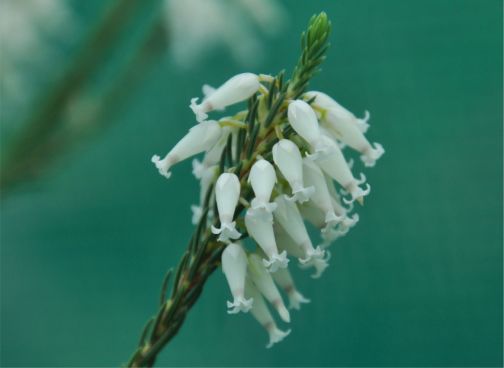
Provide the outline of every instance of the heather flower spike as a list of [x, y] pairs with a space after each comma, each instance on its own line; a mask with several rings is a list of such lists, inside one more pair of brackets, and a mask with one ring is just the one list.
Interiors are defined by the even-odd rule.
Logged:
[[[357, 224], [360, 216], [353, 212], [353, 201], [361, 201], [371, 191], [363, 175], [354, 177], [351, 163], [340, 147], [348, 146], [358, 151], [367, 167], [373, 165], [383, 151], [378, 144], [371, 145], [366, 139], [367, 119], [358, 119], [322, 92], [307, 92], [306, 88], [325, 57], [331, 25], [325, 12], [312, 17], [302, 37], [302, 53], [290, 77], [282, 71], [277, 76], [247, 73], [236, 75], [215, 89], [208, 86], [203, 87], [204, 99], [199, 105], [195, 98], [190, 103], [198, 122], [162, 160], [156, 156], [152, 158], [161, 174], [168, 177], [173, 164], [196, 154], [203, 154], [193, 160], [193, 172], [200, 184], [199, 203], [192, 207], [195, 228], [185, 252], [170, 282], [164, 282], [158, 314], [149, 324], [128, 365], [136, 367], [152, 365], [160, 348], [172, 338], [197, 300], [206, 282], [215, 269], [221, 267], [232, 295], [227, 304], [229, 314], [249, 311], [269, 334], [269, 347], [285, 338], [291, 332], [278, 329], [275, 319], [289, 322], [294, 315], [289, 314], [279, 291], [284, 291], [292, 309], [299, 309], [301, 304], [310, 302], [296, 288], [288, 267], [296, 262], [314, 278], [319, 278], [328, 266], [330, 254], [326, 248]], [[217, 117], [215, 121], [206, 120], [210, 111], [218, 112], [243, 100], [232, 116]], [[304, 222], [312, 222], [320, 231], [320, 239], [311, 239]], [[246, 247], [237, 241], [250, 238]]]
[[266, 346], [266, 348], [270, 348], [276, 343], [281, 341], [290, 334], [291, 330], [283, 331], [278, 328], [263, 298], [260, 293], [257, 289], [251, 282], [246, 282], [246, 295], [254, 300], [253, 307], [252, 305], [251, 313], [254, 317], [265, 329], [269, 335], [269, 342]]
[[230, 243], [225, 249], [222, 254], [221, 260], [222, 264], [222, 270], [227, 280], [234, 299], [233, 302], [227, 302], [228, 312], [230, 314], [235, 314], [239, 312], [248, 312], [251, 308], [253, 303], [253, 299], [245, 299], [245, 281], [247, 270], [247, 256], [241, 245], [237, 243]]
[[288, 297], [290, 302], [289, 308], [298, 310], [301, 308], [301, 304], [310, 303], [310, 300], [306, 298], [297, 290], [291, 275], [288, 269], [281, 269], [274, 273], [273, 276], [274, 281], [284, 290]]
[[255, 211], [250, 209], [246, 212], [245, 219], [245, 223], [248, 233], [257, 243], [269, 259], [263, 259], [263, 264], [270, 272], [274, 272], [280, 268], [286, 268], [289, 262], [286, 251], [279, 253], [277, 247], [273, 230], [273, 223], [271, 219], [263, 216], [257, 215]]
[[269, 202], [273, 188], [277, 180], [274, 167], [267, 161], [263, 159], [260, 159], [252, 166], [248, 180], [254, 192], [255, 197], [251, 202], [251, 207], [257, 215], [266, 215], [266, 217], [271, 219], [271, 213], [275, 210], [277, 205], [273, 202]]
[[258, 254], [251, 254], [248, 258], [249, 265], [248, 274], [251, 280], [260, 292], [277, 311], [281, 318], [285, 322], [290, 322], [290, 315], [275, 284], [271, 275], [265, 268], [261, 259]]
[[211, 229], [213, 234], [220, 234], [218, 240], [224, 242], [228, 241], [230, 239], [238, 239], [241, 235], [236, 229], [234, 221], [233, 223], [233, 218], [240, 194], [240, 185], [238, 177], [234, 174], [230, 173], [224, 173], [219, 176], [215, 186], [215, 192], [216, 200], [221, 227], [217, 229], [213, 224]]
[[216, 143], [220, 136], [221, 132], [221, 128], [217, 122], [213, 121], [209, 121], [202, 124], [197, 125], [191, 128], [187, 134], [178, 142], [166, 156], [162, 160], [159, 155], [154, 155], [151, 160], [157, 168], [160, 174], [168, 178], [171, 176], [170, 169], [173, 165], [190, 157], [197, 154], [208, 150]]
[[300, 203], [308, 201], [315, 189], [312, 187], [304, 187], [302, 168], [302, 158], [298, 147], [291, 141], [286, 139], [282, 139], [274, 145], [272, 150], [274, 162], [291, 187], [293, 196], [290, 199], [294, 200]]
[[191, 99], [190, 107], [196, 116], [197, 121], [201, 123], [207, 119], [208, 117], [207, 113], [214, 110], [220, 110], [226, 107], [247, 99], [258, 91], [260, 86], [259, 77], [252, 73], [243, 73], [234, 76], [224, 83], [223, 85], [216, 89], [205, 88], [206, 95], [201, 104], [197, 104], [198, 98]]

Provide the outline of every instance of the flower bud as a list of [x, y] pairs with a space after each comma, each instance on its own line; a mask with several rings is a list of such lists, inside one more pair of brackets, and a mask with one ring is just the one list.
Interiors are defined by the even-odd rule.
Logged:
[[217, 122], [213, 121], [209, 121], [204, 123], [199, 124], [191, 128], [187, 134], [179, 141], [165, 157], [161, 160], [160, 156], [154, 155], [151, 160], [156, 166], [160, 174], [168, 178], [171, 176], [170, 169], [173, 165], [188, 158], [189, 157], [208, 150], [217, 142], [221, 134], [221, 128]]
[[255, 254], [250, 254], [248, 258], [248, 275], [256, 287], [266, 299], [277, 311], [284, 322], [290, 322], [290, 315], [275, 284], [271, 275], [264, 266], [259, 255]]
[[239, 312], [248, 312], [252, 306], [253, 302], [253, 299], [245, 299], [245, 281], [247, 269], [247, 258], [245, 252], [240, 244], [236, 243], [230, 243], [224, 250], [221, 257], [222, 265], [222, 270], [227, 280], [234, 299], [233, 302], [227, 302], [228, 312], [230, 314], [235, 314]]
[[218, 88], [214, 90], [206, 88], [206, 96], [201, 104], [197, 104], [198, 97], [191, 99], [190, 107], [195, 114], [198, 122], [202, 122], [206, 120], [210, 111], [223, 109], [228, 106], [247, 99], [257, 92], [260, 86], [259, 80], [258, 76], [252, 73], [242, 73], [231, 78]]
[[282, 139], [273, 146], [272, 150], [274, 162], [291, 187], [293, 195], [291, 199], [301, 203], [305, 202], [310, 198], [314, 191], [313, 187], [304, 188], [302, 169], [302, 159], [298, 147], [292, 142], [286, 139]]
[[316, 161], [319, 167], [327, 174], [336, 181], [348, 192], [352, 195], [351, 201], [343, 200], [347, 203], [351, 203], [356, 200], [362, 203], [363, 197], [369, 194], [370, 190], [369, 184], [366, 184], [367, 188], [362, 190], [359, 185], [365, 182], [365, 177], [362, 173], [360, 180], [355, 179], [338, 145], [330, 138], [322, 134], [322, 138], [327, 144], [332, 146], [331, 150], [331, 154], [323, 157], [319, 157]]
[[276, 343], [282, 341], [285, 337], [289, 335], [291, 331], [290, 329], [284, 332], [279, 329], [278, 328], [263, 298], [260, 293], [257, 289], [251, 282], [247, 280], [246, 285], [246, 296], [252, 298], [253, 298], [254, 302], [252, 307], [251, 312], [255, 319], [265, 328], [269, 335], [269, 344], [265, 347], [270, 348]]
[[288, 269], [281, 269], [274, 273], [273, 276], [274, 281], [285, 291], [288, 296], [290, 304], [288, 308], [299, 310], [302, 303], [310, 303], [310, 300], [304, 297], [296, 288], [294, 282], [290, 273]]
[[279, 268], [286, 268], [288, 264], [289, 260], [287, 259], [287, 255], [285, 251], [279, 254], [275, 240], [273, 228], [272, 220], [262, 216], [257, 216], [253, 210], [249, 209], [246, 213], [245, 218], [245, 224], [249, 234], [257, 243], [269, 259], [268, 260], [264, 259], [263, 262], [270, 272], [274, 272]]
[[229, 173], [224, 173], [219, 176], [215, 186], [215, 192], [219, 218], [221, 226], [219, 229], [213, 226], [211, 229], [213, 234], [220, 234], [218, 240], [224, 242], [228, 241], [230, 239], [238, 239], [241, 235], [235, 228], [236, 223], [232, 221], [239, 198], [240, 194], [240, 183], [238, 178], [235, 174]]
[[274, 167], [267, 161], [262, 159], [253, 164], [251, 169], [248, 180], [251, 184], [255, 197], [251, 202], [251, 208], [259, 214], [266, 213], [268, 218], [271, 218], [271, 213], [276, 209], [276, 204], [269, 202], [273, 188], [276, 182], [276, 176]]

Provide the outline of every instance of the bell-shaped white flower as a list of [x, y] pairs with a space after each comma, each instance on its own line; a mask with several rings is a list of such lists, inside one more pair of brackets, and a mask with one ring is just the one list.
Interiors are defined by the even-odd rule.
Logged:
[[166, 156], [162, 160], [159, 155], [154, 155], [151, 160], [156, 166], [160, 174], [167, 178], [171, 177], [170, 168], [175, 164], [201, 152], [209, 150], [218, 140], [221, 134], [221, 128], [217, 122], [213, 121], [208, 121], [203, 124], [199, 124], [191, 128], [187, 134], [178, 142]]
[[270, 273], [266, 269], [259, 255], [255, 254], [250, 254], [248, 258], [248, 275], [256, 287], [266, 299], [277, 311], [281, 318], [285, 322], [290, 322], [290, 315], [276, 286]]
[[309, 92], [305, 95], [309, 98], [316, 97], [314, 103], [326, 110], [322, 117], [322, 124], [328, 129], [341, 141], [355, 150], [361, 153], [361, 159], [366, 166], [370, 167], [374, 166], [376, 162], [385, 152], [383, 146], [378, 143], [374, 143], [374, 148], [365, 136], [363, 130], [367, 130], [367, 127], [363, 129], [367, 124], [369, 117], [368, 111], [364, 119], [357, 119], [354, 115], [328, 96], [319, 92]]
[[[207, 194], [208, 189], [213, 181], [218, 169], [218, 165], [214, 165], [204, 169], [201, 174], [200, 183], [200, 192], [199, 205], [191, 205], [192, 217], [192, 224], [196, 225], [200, 221], [203, 210], [202, 205], [204, 204], [205, 198]], [[211, 209], [208, 214], [213, 216]]]
[[366, 182], [366, 189], [359, 188], [359, 185], [365, 182], [365, 177], [362, 173], [360, 180], [355, 179], [341, 151], [335, 142], [329, 137], [322, 134], [322, 138], [328, 145], [332, 145], [331, 154], [318, 158], [316, 161], [320, 168], [327, 174], [341, 185], [347, 192], [351, 194], [352, 198], [350, 201], [344, 199], [345, 203], [350, 203], [356, 200], [362, 203], [363, 197], [369, 194], [370, 190], [370, 186]]
[[270, 272], [274, 272], [280, 268], [286, 268], [289, 262], [286, 251], [279, 253], [277, 247], [273, 230], [273, 223], [271, 219], [256, 214], [254, 210], [249, 209], [246, 213], [245, 218], [245, 223], [248, 233], [257, 243], [269, 259], [263, 259], [264, 266], [267, 267]]
[[317, 117], [315, 113], [308, 103], [302, 100], [295, 100], [289, 104], [288, 111], [288, 116], [289, 122], [292, 127], [301, 137], [307, 141], [315, 153], [309, 156], [314, 159], [321, 154], [327, 154], [330, 147], [326, 146], [320, 138], [321, 134]]
[[304, 188], [302, 168], [302, 158], [298, 147], [292, 142], [286, 139], [282, 139], [273, 146], [272, 150], [274, 162], [291, 187], [293, 195], [291, 199], [299, 202], [300, 203], [306, 202], [313, 194], [315, 189], [311, 187]]
[[286, 230], [282, 226], [275, 222], [274, 228], [275, 236], [276, 237], [279, 250], [286, 251], [291, 256], [298, 258], [301, 267], [304, 268], [315, 267], [315, 273], [310, 277], [315, 278], [319, 278], [328, 266], [329, 253], [322, 250], [320, 246], [310, 252], [310, 257], [307, 257], [307, 252], [306, 248], [296, 242]]
[[302, 304], [306, 303], [310, 303], [310, 300], [306, 298], [297, 290], [291, 275], [288, 269], [281, 269], [274, 273], [273, 276], [274, 281], [284, 290], [288, 297], [290, 302], [289, 308], [299, 310]]
[[251, 312], [255, 319], [265, 328], [269, 335], [269, 342], [266, 347], [270, 348], [276, 343], [281, 341], [290, 334], [291, 330], [283, 331], [278, 328], [265, 302], [263, 297], [251, 281], [247, 280], [246, 285], [246, 296], [253, 299], [254, 301]]
[[221, 226], [219, 229], [212, 225], [211, 229], [213, 234], [220, 234], [218, 240], [224, 242], [228, 241], [230, 239], [238, 239], [241, 235], [235, 228], [236, 223], [232, 221], [239, 198], [240, 194], [240, 183], [238, 178], [235, 174], [229, 173], [224, 173], [219, 176], [215, 186], [215, 193], [219, 218]]
[[190, 109], [192, 109], [196, 116], [197, 121], [202, 122], [206, 120], [210, 111], [223, 109], [228, 106], [247, 99], [257, 92], [260, 86], [259, 77], [252, 73], [242, 73], [232, 77], [217, 89], [205, 88], [206, 96], [201, 104], [197, 104], [198, 98], [191, 99]]
[[314, 205], [322, 210], [325, 216], [324, 220], [326, 228], [333, 227], [343, 220], [343, 216], [337, 216], [331, 202], [331, 198], [325, 177], [325, 176], [319, 167], [309, 159], [305, 158], [303, 161], [303, 175], [305, 184], [315, 187], [315, 191], [310, 200]]
[[320, 116], [323, 121], [327, 111], [332, 111], [342, 118], [348, 123], [351, 123], [356, 125], [362, 133], [366, 133], [369, 128], [369, 124], [368, 122], [370, 115], [368, 111], [365, 111], [365, 117], [361, 119], [355, 117], [355, 115], [342, 106], [332, 98], [326, 94], [322, 92], [316, 91], [310, 91], [306, 92], [304, 96], [309, 100], [315, 98], [312, 104], [322, 110], [323, 112]]
[[276, 208], [276, 203], [272, 202], [269, 202], [273, 188], [277, 180], [274, 167], [267, 161], [263, 159], [259, 159], [252, 167], [248, 179], [249, 183], [250, 183], [255, 195], [251, 202], [251, 208], [259, 215], [266, 214], [268, 218], [271, 218], [271, 214]]
[[248, 312], [252, 307], [253, 299], [245, 299], [245, 282], [247, 270], [247, 257], [241, 245], [237, 243], [230, 243], [224, 250], [221, 257], [222, 265], [222, 270], [228, 282], [233, 298], [233, 302], [228, 301], [227, 304], [229, 314], [235, 314], [239, 312]]

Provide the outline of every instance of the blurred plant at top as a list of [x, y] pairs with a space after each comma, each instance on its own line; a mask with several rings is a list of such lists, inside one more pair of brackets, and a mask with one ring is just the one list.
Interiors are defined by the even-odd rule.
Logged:
[[170, 53], [177, 64], [181, 67], [187, 68], [196, 65], [205, 53], [220, 46], [226, 47], [237, 62], [245, 66], [250, 66], [257, 63], [261, 60], [262, 50], [258, 32], [268, 35], [275, 35], [284, 27], [286, 19], [284, 11], [276, 0], [236, 0], [232, 1], [212, 0], [166, 0], [165, 13], [170, 40]]
[[0, 192], [2, 197], [17, 185], [40, 176], [64, 153], [90, 136], [103, 131], [113, 114], [120, 111], [129, 95], [145, 76], [152, 63], [162, 61], [161, 55], [169, 48], [177, 66], [196, 65], [203, 53], [222, 44], [228, 46], [232, 55], [242, 63], [259, 59], [249, 51], [259, 51], [258, 29], [275, 31], [282, 22], [282, 14], [275, 2], [242, 0], [232, 2], [219, 0], [160, 0], [95, 2], [96, 14], [86, 21], [80, 18], [76, 9], [85, 4], [67, 0], [1, 0], [0, 5], [0, 40], [2, 53], [0, 75], [2, 94], [0, 104], [1, 151]]
[[[301, 55], [290, 79], [285, 81], [284, 70], [275, 76], [265, 74], [243, 73], [234, 76], [217, 88], [204, 84], [202, 101], [197, 97], [192, 98], [189, 105], [197, 122], [163, 158], [154, 154], [152, 161], [161, 175], [169, 180], [174, 165], [197, 154], [204, 153], [202, 160], [193, 159], [193, 173], [200, 183], [199, 203], [192, 206], [195, 230], [174, 275], [170, 295], [167, 295], [171, 270], [163, 282], [159, 312], [147, 322], [136, 350], [129, 362], [128, 366], [153, 366], [158, 354], [180, 329], [189, 310], [199, 297], [207, 279], [217, 267], [221, 266], [233, 297], [227, 304], [229, 314], [250, 312], [269, 335], [268, 348], [284, 339], [291, 331], [279, 328], [268, 306], [268, 302], [283, 322], [290, 323], [291, 317], [281, 295], [281, 289], [289, 300], [290, 309], [299, 309], [301, 304], [310, 302], [297, 289], [288, 268], [294, 258], [302, 269], [313, 269], [312, 278], [319, 278], [328, 266], [330, 245], [357, 224], [358, 214], [351, 214], [355, 200], [362, 205], [371, 188], [362, 172], [357, 178], [352, 172], [353, 162], [346, 160], [343, 150], [347, 147], [358, 154], [364, 167], [373, 167], [385, 151], [379, 143], [370, 143], [365, 134], [369, 127], [369, 112], [362, 119], [357, 117], [323, 92], [306, 90], [310, 81], [325, 60], [331, 26], [326, 14], [322, 12], [310, 19], [307, 29], [301, 37]], [[246, 100], [247, 108], [233, 115], [214, 120], [209, 115]], [[308, 233], [305, 220], [320, 230], [320, 240], [314, 243]]]

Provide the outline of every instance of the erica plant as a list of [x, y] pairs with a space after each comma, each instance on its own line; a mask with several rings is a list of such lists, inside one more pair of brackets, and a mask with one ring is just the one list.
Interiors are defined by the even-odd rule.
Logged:
[[[163, 284], [159, 311], [146, 325], [138, 347], [129, 362], [129, 366], [152, 366], [158, 353], [179, 330], [189, 310], [201, 293], [206, 279], [220, 266], [230, 287], [231, 300], [227, 302], [228, 314], [249, 312], [269, 333], [269, 347], [286, 337], [291, 330], [279, 328], [269, 309], [268, 303], [285, 323], [290, 322], [290, 314], [282, 298], [281, 291], [289, 299], [289, 308], [299, 309], [302, 303], [310, 302], [296, 288], [288, 267], [296, 262], [304, 269], [312, 269], [311, 277], [319, 278], [328, 266], [330, 244], [358, 222], [358, 214], [351, 214], [355, 200], [361, 204], [371, 190], [363, 173], [355, 177], [343, 153], [345, 147], [358, 152], [365, 166], [372, 167], [384, 152], [383, 147], [377, 143], [371, 144], [366, 137], [369, 114], [360, 120], [325, 93], [307, 90], [308, 83], [325, 59], [331, 25], [324, 12], [312, 17], [301, 39], [302, 54], [289, 80], [285, 80], [283, 71], [276, 76], [247, 73], [236, 75], [216, 89], [204, 85], [204, 99], [192, 98], [190, 106], [198, 123], [162, 158], [156, 155], [152, 159], [160, 174], [169, 179], [173, 165], [197, 154], [204, 153], [203, 160], [193, 159], [193, 173], [200, 182], [199, 203], [192, 207], [195, 230], [175, 272], [169, 272]], [[210, 114], [241, 102], [246, 102], [247, 108], [232, 116], [211, 121]], [[305, 219], [320, 230], [320, 241], [312, 241], [305, 226]], [[250, 237], [255, 245], [245, 247], [242, 241]]]

